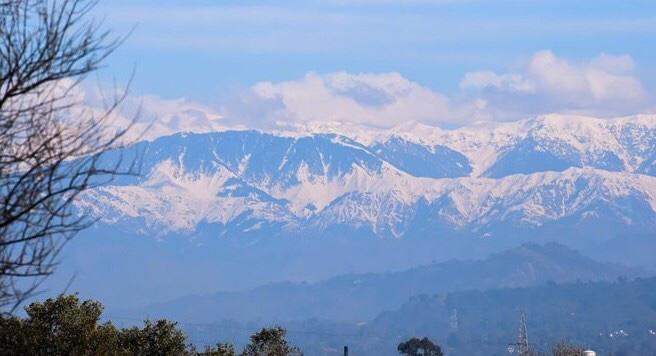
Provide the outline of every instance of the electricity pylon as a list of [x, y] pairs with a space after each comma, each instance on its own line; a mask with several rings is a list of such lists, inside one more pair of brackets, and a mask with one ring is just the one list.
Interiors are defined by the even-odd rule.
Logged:
[[517, 351], [518, 356], [533, 356], [528, 339], [528, 335], [526, 323], [526, 315], [524, 311], [520, 309], [520, 318], [519, 323], [518, 338], [516, 343], [512, 343], [508, 345], [508, 350], [511, 354]]
[[518, 352], [519, 356], [530, 356], [530, 350], [526, 322], [526, 314], [522, 309], [520, 312], [520, 319], [518, 337]]

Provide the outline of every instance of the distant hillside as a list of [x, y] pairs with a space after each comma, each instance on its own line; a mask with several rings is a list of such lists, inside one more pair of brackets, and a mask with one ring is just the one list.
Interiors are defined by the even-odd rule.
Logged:
[[[507, 288], [484, 291], [469, 291], [413, 297], [397, 310], [383, 313], [369, 323], [343, 323], [314, 319], [281, 323], [288, 329], [290, 341], [303, 348], [307, 355], [341, 355], [342, 345], [348, 345], [353, 355], [397, 356], [396, 347], [399, 342], [413, 336], [426, 336], [443, 346], [449, 356], [496, 356], [509, 355], [507, 348], [517, 337], [519, 309], [526, 311], [529, 341], [540, 351], [547, 351], [553, 343], [565, 340], [594, 349], [599, 355], [634, 356], [656, 355], [656, 278], [631, 280], [621, 280], [614, 282], [580, 282], [561, 285], [553, 284], [524, 288]], [[244, 343], [250, 333], [258, 327], [258, 323], [223, 322], [211, 325], [181, 324], [192, 341], [201, 344], [215, 340]]]
[[277, 283], [241, 292], [222, 293], [206, 296], [191, 296], [129, 312], [136, 317], [146, 315], [186, 321], [207, 323], [222, 320], [252, 321], [297, 320], [316, 318], [339, 321], [357, 321], [370, 320], [382, 311], [397, 308], [409, 298], [416, 295], [468, 290], [483, 290], [491, 288], [533, 286], [543, 284], [549, 281], [559, 282], [614, 280], [621, 276], [639, 276], [639, 271], [612, 264], [597, 262], [561, 245], [550, 243], [545, 245], [529, 244], [493, 255], [483, 260], [453, 261], [422, 266], [399, 272], [343, 275], [316, 283]]
[[[549, 344], [564, 339], [593, 348], [604, 355], [652, 355], [656, 354], [656, 278], [631, 281], [584, 283], [561, 285], [550, 285], [530, 288], [502, 289], [479, 292], [461, 292], [444, 295], [415, 297], [397, 311], [384, 313], [366, 327], [368, 333], [383, 332], [396, 335], [428, 335], [458, 350], [451, 355], [508, 355], [505, 346], [517, 337], [518, 309], [524, 309], [528, 316], [529, 339], [538, 349], [547, 350]], [[451, 321], [453, 314], [457, 314], [458, 327], [454, 328]]]

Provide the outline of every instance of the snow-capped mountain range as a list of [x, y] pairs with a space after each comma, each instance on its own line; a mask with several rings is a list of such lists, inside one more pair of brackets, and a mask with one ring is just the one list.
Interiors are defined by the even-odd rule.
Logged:
[[307, 233], [326, 234], [348, 231], [388, 238], [402, 238], [409, 235], [469, 234], [481, 237], [492, 237], [508, 231], [571, 231], [594, 234], [632, 231], [642, 233], [656, 232], [656, 115], [644, 115], [612, 119], [602, 119], [565, 115], [547, 115], [512, 123], [484, 124], [449, 130], [413, 123], [388, 130], [381, 130], [326, 124], [310, 126], [291, 132], [225, 131], [206, 133], [181, 133], [135, 144], [114, 154], [131, 157], [138, 152], [142, 162], [142, 177], [120, 179], [112, 185], [90, 191], [79, 202], [81, 209], [100, 218], [102, 222], [147, 234], [192, 233], [201, 226], [213, 226], [219, 235], [228, 236]]

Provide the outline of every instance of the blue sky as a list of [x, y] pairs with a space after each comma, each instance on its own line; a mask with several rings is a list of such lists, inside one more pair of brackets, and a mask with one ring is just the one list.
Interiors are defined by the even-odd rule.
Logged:
[[[323, 75], [338, 72], [355, 74], [398, 73], [401, 77], [457, 102], [472, 98], [471, 88], [485, 90], [485, 100], [501, 100], [507, 107], [509, 101], [517, 100], [498, 84], [473, 84], [463, 90], [463, 80], [467, 73], [485, 71], [501, 75], [516, 74], [534, 81], [527, 72], [537, 53], [550, 53], [558, 60], [585, 71], [600, 56], [624, 57], [622, 73], [639, 81], [645, 96], [638, 106], [635, 102], [610, 105], [606, 97], [581, 105], [573, 108], [543, 94], [554, 88], [544, 88], [536, 84], [529, 98], [538, 107], [548, 111], [574, 109], [624, 114], [628, 106], [648, 110], [656, 76], [656, 1], [456, 0], [363, 0], [287, 1], [101, 0], [97, 12], [116, 33], [125, 34], [134, 29], [125, 43], [111, 58], [101, 77], [125, 80], [134, 67], [136, 73], [131, 92], [137, 95], [151, 94], [166, 98], [183, 97], [217, 107], [260, 82], [277, 83], [302, 80], [309, 72]], [[516, 114], [521, 115], [535, 110], [522, 109]], [[505, 108], [497, 113], [511, 116]]]

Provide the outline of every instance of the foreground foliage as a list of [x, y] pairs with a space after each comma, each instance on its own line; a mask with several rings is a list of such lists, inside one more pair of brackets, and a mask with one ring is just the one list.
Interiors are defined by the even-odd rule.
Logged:
[[273, 328], [264, 328], [250, 337], [251, 342], [245, 348], [241, 356], [247, 356], [302, 356], [301, 350], [296, 347], [289, 345], [285, 339], [286, 331], [278, 326]]
[[558, 343], [552, 347], [552, 356], [584, 356], [585, 349], [579, 346], [567, 343]]
[[75, 89], [84, 77], [95, 72], [120, 43], [92, 17], [96, 0], [2, 0], [0, 4], [0, 274], [0, 311], [11, 313], [20, 304], [29, 297], [44, 279], [55, 271], [58, 255], [68, 239], [94, 222], [84, 214], [78, 214], [74, 205], [76, 198], [86, 191], [123, 175], [138, 173], [130, 162], [104, 160], [124, 141], [127, 128], [118, 129], [113, 115], [124, 96], [108, 97], [105, 110], [89, 110], [82, 105]]
[[397, 348], [400, 354], [410, 356], [426, 355], [427, 356], [443, 356], [443, 354], [440, 346], [435, 344], [428, 338], [424, 337], [423, 339], [416, 338], [412, 338], [406, 341], [399, 344]]
[[[20, 355], [114, 355], [118, 356], [129, 355], [236, 356], [234, 346], [227, 344], [218, 344], [212, 347], [207, 347], [200, 351], [187, 343], [185, 335], [178, 329], [176, 323], [166, 320], [144, 321], [143, 327], [118, 328], [110, 322], [100, 323], [103, 308], [101, 304], [92, 300], [80, 301], [76, 295], [68, 295], [29, 305], [25, 310], [27, 315], [24, 319], [15, 316], [0, 318], [0, 354], [5, 356]], [[248, 356], [299, 356], [303, 353], [297, 348], [289, 345], [285, 339], [286, 330], [278, 327], [262, 329], [251, 337], [251, 343], [246, 347], [241, 355]]]
[[[233, 345], [220, 343], [200, 350], [189, 344], [185, 335], [174, 322], [163, 320], [152, 321], [145, 320], [142, 327], [118, 328], [110, 322], [100, 323], [103, 308], [100, 303], [90, 300], [81, 301], [76, 295], [62, 295], [57, 298], [31, 304], [25, 309], [26, 317], [0, 317], [0, 355], [56, 355], [110, 355], [114, 356], [141, 355], [224, 356], [238, 356]], [[261, 329], [250, 337], [250, 341], [239, 355], [244, 356], [303, 356], [302, 351], [297, 347], [290, 345], [286, 339], [287, 331], [279, 326]], [[443, 356], [442, 348], [426, 337], [422, 339], [414, 337], [398, 344], [397, 350], [400, 354], [410, 356], [426, 355]], [[534, 353], [529, 355], [574, 356], [584, 356], [584, 348], [567, 342], [562, 342], [552, 345], [550, 354]], [[629, 354], [611, 353], [615, 356]]]

